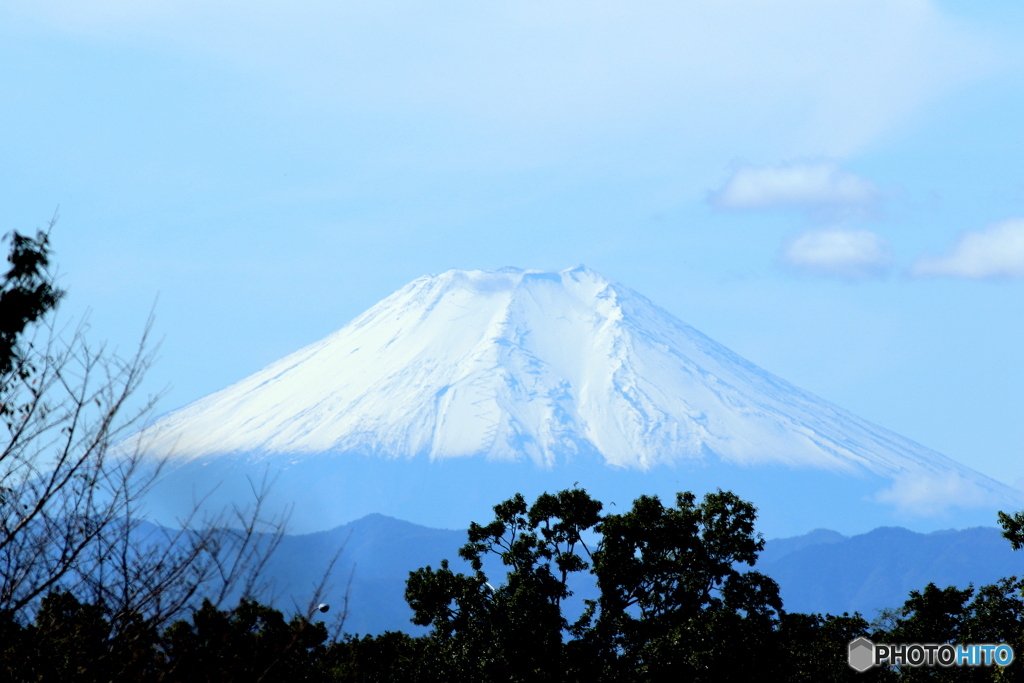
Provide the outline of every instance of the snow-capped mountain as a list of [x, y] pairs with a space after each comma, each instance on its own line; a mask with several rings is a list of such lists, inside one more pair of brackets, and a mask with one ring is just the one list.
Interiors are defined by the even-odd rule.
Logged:
[[[452, 271], [415, 280], [331, 335], [222, 390], [162, 418], [150, 433], [149, 452], [170, 456], [179, 484], [260, 468], [286, 469], [284, 488], [303, 498], [334, 480], [356, 490], [375, 480], [384, 500], [393, 502], [396, 490], [415, 491], [433, 476], [444, 490], [477, 493], [500, 472], [541, 488], [554, 488], [555, 480], [605, 488], [604, 482], [631, 480], [661, 490], [671, 478], [675, 489], [742, 485], [769, 479], [801, 488], [842, 485], [858, 500], [908, 513], [931, 515], [953, 507], [1015, 505], [1015, 491], [914, 442], [865, 421], [757, 367], [629, 289], [583, 267], [555, 273], [505, 269], [496, 272]], [[394, 509], [351, 509], [349, 519], [362, 512], [399, 512]], [[347, 520], [328, 513], [321, 527]]]

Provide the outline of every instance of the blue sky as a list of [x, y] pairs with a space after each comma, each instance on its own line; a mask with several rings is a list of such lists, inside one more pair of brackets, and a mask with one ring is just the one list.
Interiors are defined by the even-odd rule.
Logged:
[[292, 2], [72, 0], [0, 1], [0, 213], [3, 231], [39, 228], [60, 207], [53, 241], [68, 298], [62, 313], [70, 319], [90, 308], [93, 336], [129, 350], [154, 303], [161, 358], [148, 377], [149, 391], [171, 387], [159, 406], [168, 411], [217, 390], [337, 328], [418, 275], [456, 268], [564, 268], [583, 263], [636, 290], [757, 364], [821, 396], [1008, 483], [1024, 481], [1024, 138], [1024, 7], [1014, 2], [959, 3], [918, 0], [696, 0], [688, 2]]

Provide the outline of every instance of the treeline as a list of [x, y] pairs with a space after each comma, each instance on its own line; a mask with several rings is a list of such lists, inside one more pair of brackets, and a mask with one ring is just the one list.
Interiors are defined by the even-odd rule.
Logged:
[[[44, 597], [31, 621], [20, 622], [11, 611], [0, 612], [0, 678], [21, 681], [241, 681], [459, 682], [808, 681], [1024, 680], [1024, 664], [975, 667], [876, 667], [860, 674], [847, 664], [848, 643], [862, 635], [877, 643], [1007, 643], [1024, 654], [1022, 582], [1012, 577], [981, 589], [927, 586], [911, 593], [906, 603], [869, 624], [861, 615], [811, 615], [785, 612], [776, 583], [753, 569], [764, 542], [754, 531], [755, 507], [728, 492], [709, 493], [698, 503], [692, 494], [679, 493], [674, 506], [665, 506], [655, 497], [639, 497], [628, 512], [608, 515], [580, 488], [540, 496], [531, 506], [519, 495], [495, 507], [496, 519], [485, 525], [472, 524], [461, 557], [469, 562], [469, 573], [455, 572], [446, 560], [410, 573], [406, 594], [417, 624], [431, 627], [429, 634], [415, 638], [399, 631], [364, 637], [332, 637], [325, 625], [300, 615], [286, 621], [282, 613], [249, 599], [226, 611], [206, 602], [189, 617], [160, 629], [144, 614], [114, 616], [106, 605], [79, 601], [71, 592], [57, 590]], [[574, 576], [596, 579], [600, 593], [577, 619], [567, 621], [564, 610]], [[494, 553], [508, 571], [501, 581], [484, 573], [482, 559]]]

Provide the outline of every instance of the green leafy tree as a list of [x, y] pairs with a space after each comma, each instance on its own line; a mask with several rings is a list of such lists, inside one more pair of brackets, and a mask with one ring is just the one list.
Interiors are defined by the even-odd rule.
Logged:
[[[983, 643], [1009, 643], [1017, 654], [1023, 652], [1022, 621], [1024, 617], [1024, 582], [1009, 576], [991, 585], [974, 588], [959, 589], [954, 586], [941, 589], [931, 582], [922, 591], [912, 590], [908, 599], [901, 608], [885, 610], [875, 625], [875, 631], [871, 637], [875, 642], [896, 643], [943, 643], [960, 644]], [[1024, 673], [1016, 662], [1008, 667], [979, 667], [921, 668], [905, 666], [880, 670], [888, 676], [879, 680], [964, 682], [969, 681], [1024, 681]]]
[[1013, 550], [1020, 550], [1024, 545], [1024, 512], [1017, 512], [1012, 515], [999, 511], [998, 514], [998, 523], [1003, 528], [1002, 536], [1010, 541]]
[[324, 657], [323, 666], [337, 683], [387, 683], [400, 681], [404, 683], [430, 683], [450, 680], [443, 671], [437, 669], [436, 641], [428, 637], [415, 638], [403, 632], [386, 632], [376, 637], [367, 635], [362, 638], [350, 636], [330, 645]]
[[953, 585], [941, 590], [933, 583], [928, 583], [922, 591], [912, 590], [906, 603], [896, 611], [900, 618], [895, 620], [887, 635], [896, 642], [919, 643], [943, 643], [968, 642], [964, 639], [968, 634], [967, 626], [970, 619], [969, 603], [974, 592], [973, 586], [960, 590]]
[[962, 629], [962, 637], [969, 642], [982, 643], [1008, 642], [1013, 647], [1014, 651], [1024, 656], [1024, 580], [1013, 576], [1001, 579], [994, 584], [978, 588], [970, 605], [969, 615]]
[[[495, 519], [486, 525], [471, 524], [468, 533], [469, 542], [460, 550], [460, 556], [471, 564], [473, 574], [453, 573], [446, 559], [436, 571], [429, 566], [411, 573], [407, 584], [406, 597], [415, 614], [414, 623], [432, 627], [432, 635], [440, 646], [438, 653], [454, 680], [521, 681], [562, 680], [565, 667], [563, 659], [563, 635], [584, 628], [582, 624], [568, 624], [561, 611], [564, 600], [570, 596], [569, 578], [588, 569], [589, 551], [582, 535], [598, 522], [601, 505], [580, 489], [568, 489], [555, 494], [542, 494], [531, 507], [520, 494], [494, 507]], [[484, 556], [495, 555], [507, 569], [506, 581], [496, 588], [492, 586], [483, 570]]]
[[[754, 531], [755, 508], [729, 492], [708, 493], [700, 504], [691, 493], [678, 494], [675, 507], [664, 507], [656, 497], [641, 496], [627, 513], [601, 517], [601, 504], [578, 488], [540, 496], [531, 507], [520, 494], [494, 507], [496, 519], [486, 525], [472, 524], [460, 555], [471, 563], [473, 574], [455, 573], [445, 560], [437, 571], [427, 567], [411, 573], [405, 594], [415, 614], [414, 623], [433, 627], [430, 636], [440, 644], [438, 653], [451, 675], [486, 681], [597, 680], [636, 681], [672, 677], [684, 680], [746, 680], [765, 673], [766, 662], [778, 662], [777, 629], [783, 611], [776, 584], [766, 576], [737, 568], [743, 564], [753, 566], [764, 542]], [[601, 597], [590, 602], [581, 618], [569, 624], [563, 613], [574, 575], [593, 574]], [[505, 581], [493, 588], [483, 570], [483, 558], [494, 554], [508, 570]], [[595, 536], [596, 548], [588, 546], [586, 536]]]
[[263, 681], [267, 683], [290, 683], [325, 679], [326, 673], [320, 668], [320, 658], [324, 655], [328, 631], [322, 623], [312, 623], [300, 615], [286, 622], [281, 612], [249, 600], [244, 600], [235, 609], [228, 611], [219, 610], [208, 601], [186, 621], [177, 622], [168, 628], [162, 639], [165, 681]]
[[125, 619], [119, 628], [114, 627], [102, 606], [80, 602], [72, 593], [60, 591], [50, 594], [43, 599], [32, 623], [23, 626], [15, 622], [9, 613], [0, 617], [0, 671], [4, 680], [29, 681], [130, 681], [137, 682], [158, 680], [157, 631], [138, 614]]
[[[38, 231], [34, 238], [13, 231], [10, 236], [12, 247], [7, 259], [10, 266], [0, 284], [0, 379], [15, 373], [25, 380], [33, 371], [25, 350], [19, 347], [21, 338], [27, 326], [38, 321], [48, 312], [54, 309], [65, 293], [56, 287], [50, 269], [49, 231]], [[14, 406], [3, 403], [0, 407], [0, 415], [7, 417], [13, 412]], [[0, 383], [0, 393], [5, 385]]]
[[838, 616], [816, 614], [784, 613], [779, 626], [779, 640], [778, 647], [781, 654], [780, 674], [783, 679], [792, 683], [828, 683], [851, 682], [866, 683], [887, 679], [889, 671], [881, 669], [870, 669], [866, 672], [857, 672], [848, 665], [848, 644], [860, 636], [869, 636], [869, 623], [858, 613]]
[[741, 680], [766, 674], [765, 665], [775, 648], [774, 632], [783, 609], [776, 582], [758, 572], [740, 571], [739, 565], [753, 566], [765, 542], [754, 530], [757, 509], [730, 492], [707, 493], [699, 505], [693, 493], [678, 493], [675, 507], [664, 507], [657, 497], [640, 496], [627, 513], [606, 516], [596, 528], [601, 535], [600, 547], [594, 554], [594, 570], [601, 595], [592, 608], [597, 620], [589, 635], [595, 660], [601, 662], [609, 680], [652, 680], [670, 675], [687, 680]]

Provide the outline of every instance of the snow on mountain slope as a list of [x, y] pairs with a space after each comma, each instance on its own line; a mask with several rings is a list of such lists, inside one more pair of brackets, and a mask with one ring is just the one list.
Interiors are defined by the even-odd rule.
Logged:
[[156, 425], [149, 448], [181, 462], [228, 453], [245, 453], [250, 460], [286, 455], [294, 461], [320, 453], [373, 455], [388, 459], [484, 458], [491, 461], [532, 461], [539, 469], [596, 455], [610, 466], [645, 471], [658, 466], [715, 462], [748, 466], [772, 465], [823, 470], [844, 476], [881, 476], [893, 485], [877, 494], [878, 500], [927, 510], [929, 505], [1011, 498], [1014, 491], [918, 444], [869, 423], [753, 365], [629, 289], [581, 266], [555, 274], [507, 268], [497, 272], [455, 271], [419, 278], [371, 308], [340, 330], [241, 381], [164, 417]]

